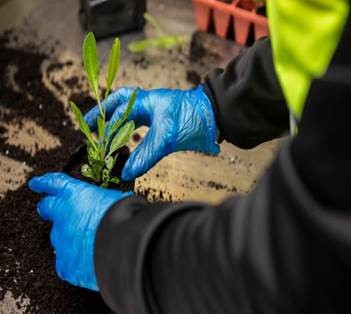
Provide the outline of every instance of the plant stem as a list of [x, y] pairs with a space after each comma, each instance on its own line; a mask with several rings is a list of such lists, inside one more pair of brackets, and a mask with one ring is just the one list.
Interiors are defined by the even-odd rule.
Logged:
[[[99, 145], [100, 151], [99, 149], [100, 154], [100, 158], [102, 162], [103, 161], [105, 157], [106, 151], [105, 153], [106, 145], [106, 135], [104, 131], [101, 135], [101, 138], [98, 139]], [[100, 100], [98, 98], [98, 104], [101, 116], [103, 120], [103, 125], [106, 126], [106, 106], [104, 109], [103, 107]], [[106, 100], [106, 97], [105, 98]]]
[[100, 112], [101, 115], [104, 120], [105, 120], [104, 112], [102, 106], [102, 105], [99, 99], [98, 100], [98, 104]]
[[150, 14], [146, 12], [145, 11], [144, 16], [145, 20], [151, 24], [158, 32], [161, 35], [166, 35], [165, 31], [163, 29], [156, 19]]

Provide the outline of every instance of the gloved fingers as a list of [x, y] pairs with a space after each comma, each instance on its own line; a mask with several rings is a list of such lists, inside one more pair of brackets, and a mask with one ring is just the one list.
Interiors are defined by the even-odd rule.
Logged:
[[37, 211], [40, 217], [45, 220], [53, 220], [57, 207], [56, 207], [58, 199], [57, 198], [57, 197], [52, 196], [48, 196], [44, 198], [37, 204]]
[[57, 227], [56, 223], [54, 222], [53, 226], [50, 233], [50, 241], [56, 255], [57, 248], [58, 250], [58, 245], [61, 241], [60, 240], [60, 235], [61, 233]]
[[[106, 100], [102, 101], [102, 106], [106, 111], [106, 120], [109, 120], [112, 114], [115, 110], [117, 108], [121, 105], [125, 103], [130, 97], [134, 89], [133, 88], [125, 87], [126, 88], [121, 88], [109, 95]], [[97, 105], [85, 114], [84, 118], [87, 123], [92, 131], [96, 131], [97, 127], [97, 119], [100, 114], [100, 109], [98, 105]]]
[[60, 251], [56, 251], [56, 262], [55, 264], [56, 268], [56, 272], [59, 278], [64, 281], [68, 281], [66, 274], [65, 266], [63, 260], [62, 256]]
[[98, 287], [96, 282], [95, 273], [91, 274], [89, 270], [88, 263], [93, 260], [93, 256], [89, 256], [89, 261], [85, 260], [87, 252], [83, 252], [84, 248], [79, 246], [80, 241], [84, 241], [84, 239], [76, 239], [82, 236], [77, 232], [67, 234], [67, 230], [62, 230], [62, 228], [56, 228], [55, 223], [50, 235], [52, 245], [55, 251], [56, 259], [56, 272], [58, 277], [62, 280], [69, 282], [70, 284], [93, 290], [98, 292]]
[[[139, 127], [142, 126], [149, 126], [151, 122], [151, 120], [150, 113], [146, 110], [145, 110], [142, 97], [137, 96], [136, 100], [129, 114], [126, 119], [126, 121], [130, 121], [133, 120], [137, 129]], [[110, 131], [110, 129], [114, 124], [116, 122], [120, 119], [126, 111], [128, 106], [128, 101], [116, 108], [110, 119], [107, 130]]]
[[61, 172], [58, 172], [54, 173], [48, 173], [38, 177], [34, 177], [29, 181], [28, 185], [31, 190], [38, 193], [43, 193], [55, 196], [59, 193], [64, 189], [68, 182], [75, 180], [69, 176]]
[[171, 135], [169, 131], [163, 128], [158, 125], [152, 125], [143, 140], [132, 153], [126, 163], [122, 172], [121, 176], [123, 180], [130, 181], [143, 174], [153, 167], [157, 162], [170, 153], [174, 151], [175, 143], [172, 142]]
[[[70, 282], [74, 284], [70, 279], [76, 271], [73, 266], [77, 260], [77, 253], [74, 246], [75, 242], [74, 239], [68, 237], [67, 232], [67, 226], [62, 227], [54, 222], [50, 235], [51, 244], [55, 251], [56, 259], [56, 272], [59, 278], [66, 281]], [[76, 236], [80, 236], [78, 230]], [[80, 252], [84, 257], [84, 252]]]

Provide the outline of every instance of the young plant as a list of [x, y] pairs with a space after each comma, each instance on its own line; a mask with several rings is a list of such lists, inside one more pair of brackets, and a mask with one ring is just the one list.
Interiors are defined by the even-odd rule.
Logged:
[[108, 71], [106, 79], [106, 89], [103, 101], [100, 96], [99, 81], [99, 61], [94, 33], [89, 32], [86, 36], [83, 43], [83, 54], [84, 68], [88, 79], [89, 85], [98, 103], [100, 113], [97, 119], [97, 134], [92, 133], [81, 112], [77, 106], [71, 101], [70, 105], [80, 128], [81, 132], [85, 135], [87, 144], [87, 164], [82, 165], [81, 170], [82, 175], [91, 179], [103, 187], [108, 187], [109, 183], [119, 183], [121, 179], [112, 175], [111, 172], [116, 162], [118, 155], [118, 150], [127, 144], [135, 128], [134, 121], [125, 122], [130, 113], [136, 97], [137, 91], [137, 87], [133, 92], [129, 100], [126, 110], [120, 119], [108, 127], [106, 121], [106, 109], [102, 104], [104, 100], [108, 97], [113, 82], [117, 74], [120, 62], [120, 42], [118, 38], [114, 39], [112, 47], [110, 51], [109, 58]]
[[179, 35], [171, 35], [167, 34], [153, 16], [146, 12], [144, 15], [145, 20], [149, 23], [157, 30], [158, 36], [154, 38], [151, 38], [143, 40], [135, 41], [128, 45], [129, 50], [134, 53], [140, 53], [150, 48], [168, 49], [176, 46], [180, 48], [185, 39]]

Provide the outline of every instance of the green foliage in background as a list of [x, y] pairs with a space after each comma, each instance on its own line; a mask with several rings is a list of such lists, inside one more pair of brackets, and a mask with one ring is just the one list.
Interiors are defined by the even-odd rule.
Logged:
[[128, 45], [129, 50], [134, 53], [140, 53], [150, 48], [168, 49], [174, 47], [181, 47], [184, 41], [183, 37], [179, 35], [170, 35], [165, 32], [155, 18], [148, 13], [144, 13], [144, 17], [146, 21], [152, 25], [156, 30], [159, 36], [152, 38], [136, 41]]
[[[106, 122], [106, 111], [102, 104], [99, 86], [99, 60], [97, 50], [95, 36], [91, 32], [87, 34], [83, 43], [83, 54], [84, 68], [88, 79], [89, 85], [98, 103], [100, 114], [97, 119], [97, 134], [92, 133], [79, 108], [72, 102], [69, 103], [79, 125], [81, 132], [86, 136], [87, 146], [88, 163], [81, 166], [81, 171], [83, 176], [87, 177], [104, 187], [108, 187], [109, 183], [120, 183], [120, 178], [110, 175], [118, 156], [118, 150], [127, 144], [135, 128], [134, 122], [130, 121], [126, 122], [136, 98], [137, 88], [135, 88], [129, 100], [127, 108], [121, 118], [108, 128]], [[120, 63], [120, 54], [121, 49], [119, 40], [117, 37], [113, 42], [110, 52], [108, 70], [106, 80], [106, 89], [104, 99], [108, 97], [114, 80], [117, 74]]]

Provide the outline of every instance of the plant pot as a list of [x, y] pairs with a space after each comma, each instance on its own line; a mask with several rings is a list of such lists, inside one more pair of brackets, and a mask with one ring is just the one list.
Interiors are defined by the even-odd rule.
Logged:
[[[85, 177], [81, 173], [81, 166], [87, 162], [87, 148], [86, 144], [81, 144], [76, 150], [70, 157], [67, 162], [63, 167], [62, 171], [71, 176], [78, 179], [94, 184], [97, 183]], [[125, 164], [129, 157], [130, 153], [128, 147], [125, 146], [118, 150], [118, 157], [114, 167], [112, 170], [111, 174], [120, 178], [123, 168]], [[118, 184], [112, 183], [109, 184], [109, 188], [118, 190], [123, 192], [132, 191], [134, 190], [135, 180], [131, 181], [122, 181]]]
[[146, 10], [146, 0], [106, 0], [102, 1], [80, 0], [79, 18], [82, 26], [86, 31], [92, 31], [97, 39], [108, 37], [134, 31], [139, 31], [143, 29], [145, 22], [143, 15]]
[[192, 2], [194, 3], [194, 7], [195, 13], [196, 23], [198, 30], [206, 32], [208, 30], [210, 17], [210, 8], [206, 3], [196, 2]]
[[250, 30], [251, 26], [253, 26], [255, 40], [259, 39], [260, 37], [267, 36], [269, 32], [268, 27], [268, 20], [266, 16], [261, 15], [256, 12], [256, 7], [251, 0], [235, 0], [231, 1], [217, 0], [193, 0], [193, 2], [195, 13], [197, 28], [202, 31], [208, 31], [210, 24], [210, 19], [213, 14], [215, 30], [217, 36], [224, 38], [227, 36], [231, 18], [233, 19], [234, 23], [233, 23], [235, 38], [236, 42], [241, 45], [245, 45], [248, 43]]
[[240, 0], [239, 4], [238, 4], [240, 8], [242, 8], [246, 10], [251, 11], [255, 9], [256, 9], [256, 5], [254, 1], [252, 0]]

